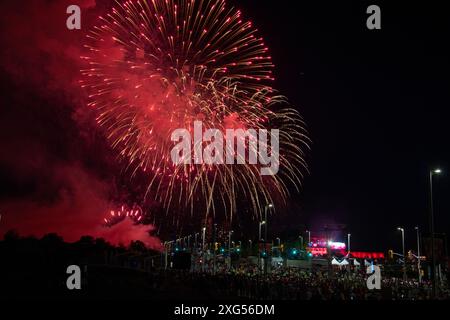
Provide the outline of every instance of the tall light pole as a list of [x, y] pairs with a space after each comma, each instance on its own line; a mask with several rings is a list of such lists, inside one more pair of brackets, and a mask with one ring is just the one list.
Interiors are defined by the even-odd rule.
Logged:
[[229, 270], [231, 270], [231, 237], [233, 233], [233, 230], [231, 230], [229, 231], [228, 242], [228, 252], [229, 266]]
[[271, 204], [267, 204], [265, 207], [265, 214], [264, 218], [265, 224], [265, 228], [264, 226], [265, 233], [264, 238], [266, 244], [267, 241], [267, 236], [268, 220], [268, 215], [267, 217], [268, 210], [269, 208], [273, 208], [273, 205]]
[[171, 249], [171, 246], [174, 241], [166, 241], [165, 243], [164, 241], [165, 255], [165, 259], [164, 259], [165, 261], [164, 266], [165, 270], [167, 269], [168, 265], [168, 250]]
[[347, 234], [348, 246], [348, 251], [350, 254], [351, 245], [350, 247], [351, 241], [351, 234], [349, 233]]
[[300, 250], [303, 250], [303, 243], [304, 239], [303, 241], [303, 236], [300, 235], [299, 237], [300, 241]]
[[258, 247], [258, 264], [259, 274], [261, 271], [261, 255], [260, 244], [262, 239], [261, 238], [261, 233], [262, 225], [265, 225], [266, 223], [266, 221], [263, 221], [259, 222], [259, 230]]
[[205, 252], [205, 241], [206, 231], [206, 227], [203, 227], [202, 230], [202, 250], [201, 248], [202, 256], [202, 270], [204, 273], [205, 265], [205, 261], [206, 257]]
[[419, 226], [415, 227], [417, 236], [417, 263], [418, 273], [418, 277], [419, 285], [421, 282], [421, 268], [420, 251], [420, 239]]
[[203, 227], [202, 230], [202, 253], [205, 247], [205, 241], [206, 231], [206, 227]]
[[431, 272], [432, 278], [432, 291], [433, 297], [436, 297], [436, 261], [434, 243], [434, 215], [433, 192], [433, 176], [442, 173], [441, 169], [433, 169], [435, 170], [430, 170], [429, 174], [430, 192], [430, 222], [431, 244], [431, 250], [432, 268]]
[[398, 227], [397, 230], [401, 231], [402, 237], [402, 245], [403, 263], [403, 279], [406, 280], [406, 262], [405, 247], [405, 243], [404, 228]]
[[216, 252], [215, 245], [216, 247], [217, 230], [217, 225], [215, 222], [213, 225], [213, 275], [217, 274], [216, 273]]
[[308, 246], [311, 242], [311, 232], [308, 230], [306, 230], [306, 232], [308, 235]]
[[165, 271], [167, 269], [168, 259], [168, 251], [167, 244], [168, 246], [167, 242], [164, 242], [164, 251], [165, 249], [164, 256], [164, 267]]
[[264, 234], [264, 251], [266, 254], [265, 253], [264, 266], [264, 273], [267, 274], [268, 264], [269, 255], [271, 251], [272, 250], [267, 250], [268, 234], [268, 219], [267, 212], [268, 214], [268, 209], [273, 207], [273, 205], [271, 204], [269, 204], [265, 206], [265, 215]]
[[195, 249], [197, 252], [198, 242], [197, 244], [198, 237], [198, 233], [195, 233], [195, 237], [194, 241], [195, 239], [194, 244]]
[[261, 236], [262, 230], [262, 225], [265, 225], [266, 223], [266, 221], [262, 221], [260, 222], [259, 223], [259, 243], [262, 239], [262, 234]]
[[[269, 208], [273, 208], [273, 204], [271, 203], [270, 203], [265, 206], [264, 211], [264, 249], [265, 251], [267, 246], [268, 228], [268, 210]], [[267, 265], [269, 253], [271, 251], [267, 252], [266, 251], [266, 256], [264, 262], [264, 272], [267, 273]]]

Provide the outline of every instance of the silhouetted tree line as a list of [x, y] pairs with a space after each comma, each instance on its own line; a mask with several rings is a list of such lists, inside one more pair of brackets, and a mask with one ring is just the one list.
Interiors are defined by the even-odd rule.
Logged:
[[66, 281], [69, 275], [66, 271], [69, 265], [78, 265], [82, 271], [82, 288], [76, 295], [108, 292], [112, 289], [111, 294], [123, 287], [133, 288], [131, 284], [136, 277], [137, 287], [149, 281], [140, 279], [147, 276], [160, 262], [161, 253], [147, 248], [142, 241], [132, 241], [127, 246], [123, 245], [116, 246], [109, 243], [104, 239], [84, 236], [74, 243], [65, 242], [63, 238], [55, 233], [48, 233], [40, 239], [32, 236], [22, 237], [15, 231], [11, 230], [6, 233], [0, 244], [0, 297], [33, 297], [60, 296], [64, 297], [68, 292]]

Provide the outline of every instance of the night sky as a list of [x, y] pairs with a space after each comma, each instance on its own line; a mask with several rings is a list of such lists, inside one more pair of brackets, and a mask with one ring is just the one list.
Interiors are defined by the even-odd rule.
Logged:
[[[450, 232], [450, 178], [448, 174], [450, 162], [448, 111], [450, 104], [449, 56], [448, 39], [450, 28], [442, 7], [423, 2], [413, 3], [405, 1], [386, 2], [348, 1], [319, 2], [297, 1], [295, 8], [287, 4], [274, 6], [272, 1], [250, 1], [247, 7], [248, 13], [255, 16], [255, 23], [259, 26], [272, 50], [277, 69], [278, 87], [305, 116], [313, 142], [311, 161], [311, 175], [306, 181], [304, 191], [300, 198], [300, 214], [305, 217], [306, 224], [315, 226], [318, 231], [324, 223], [345, 223], [352, 236], [352, 249], [373, 250], [393, 247], [399, 251], [401, 244], [400, 235], [396, 228], [404, 225], [406, 229], [406, 241], [409, 247], [415, 246], [415, 225], [427, 229], [428, 187], [428, 167], [440, 166], [444, 171], [443, 175], [435, 179], [435, 192], [436, 232]], [[371, 4], [378, 4], [382, 12], [382, 30], [368, 30], [365, 25], [367, 17], [366, 8]]]
[[[449, 20], [443, 7], [424, 2], [397, 1], [393, 2], [339, 1], [293, 1], [253, 0], [251, 1], [229, 1], [242, 9], [244, 17], [254, 22], [270, 49], [275, 65], [276, 87], [305, 117], [313, 143], [309, 161], [311, 174], [305, 181], [301, 194], [292, 197], [289, 209], [281, 215], [278, 227], [292, 228], [292, 221], [318, 231], [326, 223], [345, 224], [352, 235], [352, 250], [385, 250], [392, 247], [398, 250], [401, 243], [397, 227], [405, 226], [408, 247], [415, 246], [415, 225], [427, 229], [428, 195], [428, 169], [440, 166], [444, 173], [435, 179], [435, 196], [436, 232], [450, 232], [450, 160], [448, 115], [450, 79]], [[118, 192], [109, 188], [116, 178], [110, 173], [118, 170], [100, 134], [92, 129], [89, 114], [81, 110], [83, 95], [76, 86], [77, 68], [70, 61], [78, 54], [79, 34], [68, 34], [68, 30], [52, 28], [58, 24], [65, 24], [65, 4], [51, 6], [51, 1], [9, 1], [2, 1], [0, 70], [1, 74], [0, 147], [0, 213], [16, 209], [25, 203], [38, 213], [10, 218], [16, 223], [29, 223], [30, 218], [44, 223], [70, 223], [77, 226], [77, 214], [84, 215], [80, 210], [89, 207], [89, 214], [102, 211], [105, 203]], [[382, 30], [367, 30], [366, 25], [366, 7], [377, 3], [382, 9]], [[44, 207], [70, 217], [69, 221], [39, 216]], [[88, 233], [93, 230], [92, 221], [81, 226]], [[93, 210], [88, 201], [99, 203]], [[90, 6], [94, 1], [78, 1]], [[109, 1], [98, 1], [101, 8]], [[75, 208], [72, 213], [67, 213], [68, 208]]]

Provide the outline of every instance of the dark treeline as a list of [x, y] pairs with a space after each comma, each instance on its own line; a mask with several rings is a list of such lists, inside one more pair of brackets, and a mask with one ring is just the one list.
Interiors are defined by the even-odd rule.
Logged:
[[[46, 235], [39, 239], [35, 237], [21, 237], [14, 231], [8, 231], [0, 243], [0, 297], [63, 297], [68, 294], [75, 295], [94, 295], [113, 294], [126, 287], [133, 288], [133, 282], [138, 282], [137, 289], [149, 281], [141, 281], [160, 261], [160, 253], [149, 249], [141, 241], [133, 241], [127, 245], [114, 246], [103, 239], [84, 236], [74, 243], [67, 243], [58, 234], [52, 233]], [[82, 271], [82, 290], [78, 292], [67, 290], [66, 281], [70, 274], [66, 274], [69, 265], [78, 265]]]

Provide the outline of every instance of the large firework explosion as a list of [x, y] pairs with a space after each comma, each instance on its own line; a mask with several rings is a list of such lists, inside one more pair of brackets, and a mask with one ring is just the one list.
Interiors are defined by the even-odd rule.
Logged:
[[[111, 144], [127, 162], [131, 177], [143, 172], [147, 178], [146, 196], [152, 196], [168, 210], [195, 212], [203, 210], [205, 215], [216, 212], [220, 206], [230, 219], [237, 210], [237, 199], [241, 198], [250, 203], [254, 214], [258, 216], [266, 204], [279, 200], [285, 201], [289, 195], [289, 185], [299, 188], [306, 168], [303, 151], [309, 146], [302, 119], [296, 110], [289, 108], [286, 100], [277, 95], [271, 86], [273, 65], [267, 48], [250, 22], [243, 22], [240, 11], [226, 8], [225, 0], [138, 0], [117, 3], [110, 13], [100, 18], [101, 24], [89, 32], [86, 46], [88, 53], [83, 57], [90, 66], [82, 70], [83, 78], [82, 84], [89, 92], [89, 106], [97, 110], [97, 124], [104, 128]], [[203, 130], [214, 128], [223, 131], [227, 129], [280, 129], [280, 173], [272, 176], [261, 176], [259, 170], [261, 166], [250, 164], [241, 165], [173, 164], [169, 155], [174, 145], [170, 136], [175, 129], [184, 128], [192, 131], [195, 120], [203, 121]]]

